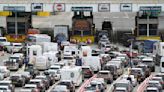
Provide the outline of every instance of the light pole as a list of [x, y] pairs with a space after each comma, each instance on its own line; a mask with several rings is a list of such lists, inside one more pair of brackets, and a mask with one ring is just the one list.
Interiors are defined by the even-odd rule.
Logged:
[[133, 53], [132, 55], [133, 49], [133, 43], [134, 39], [129, 39], [128, 41], [131, 43], [130, 48], [130, 66], [132, 69], [133, 66], [132, 57]]

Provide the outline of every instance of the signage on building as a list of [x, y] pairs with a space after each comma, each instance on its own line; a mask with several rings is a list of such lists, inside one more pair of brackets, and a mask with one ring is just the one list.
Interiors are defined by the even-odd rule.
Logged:
[[58, 3], [54, 4], [54, 11], [60, 12], [64, 12], [65, 10], [65, 4], [61, 3]]
[[132, 3], [121, 3], [120, 6], [120, 11], [131, 12], [132, 10]]
[[72, 7], [72, 9], [70, 10], [75, 11], [93, 11], [93, 7]]
[[4, 6], [3, 9], [5, 11], [25, 11], [25, 7], [23, 6]]
[[141, 6], [140, 9], [140, 11], [156, 11], [161, 12], [161, 6]]
[[38, 11], [43, 11], [43, 3], [32, 3], [31, 6], [31, 11], [37, 12]]
[[108, 3], [100, 3], [102, 4], [98, 4], [98, 11], [103, 12], [109, 12], [110, 10], [110, 4]]

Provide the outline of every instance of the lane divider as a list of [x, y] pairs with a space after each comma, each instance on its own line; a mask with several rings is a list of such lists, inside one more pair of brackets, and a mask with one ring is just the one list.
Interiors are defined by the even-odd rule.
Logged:
[[97, 77], [97, 74], [94, 75], [83, 83], [79, 89], [79, 92], [84, 92], [85, 89], [84, 89], [92, 80], [93, 79]]
[[144, 91], [148, 85], [147, 84], [149, 80], [154, 76], [152, 75], [151, 75], [143, 81], [139, 86], [137, 90], [137, 92], [144, 92]]

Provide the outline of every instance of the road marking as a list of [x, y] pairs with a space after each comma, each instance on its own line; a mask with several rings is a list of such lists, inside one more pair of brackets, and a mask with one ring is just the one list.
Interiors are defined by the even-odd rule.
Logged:
[[52, 91], [52, 89], [60, 82], [58, 81], [50, 87], [46, 92], [48, 92]]

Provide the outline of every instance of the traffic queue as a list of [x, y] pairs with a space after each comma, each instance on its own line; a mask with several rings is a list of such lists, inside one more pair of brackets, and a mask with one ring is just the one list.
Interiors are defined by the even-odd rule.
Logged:
[[[164, 89], [164, 73], [155, 73], [155, 61], [151, 55], [139, 54], [134, 51], [133, 52], [123, 49], [121, 50], [119, 46], [114, 46], [116, 45], [111, 44], [107, 37], [104, 34], [99, 40], [98, 45], [94, 44], [94, 45], [83, 43], [73, 44], [68, 41], [64, 41], [60, 43], [60, 44], [48, 41], [44, 42], [35, 42], [35, 44], [25, 45], [18, 51], [11, 51], [12, 55], [8, 59], [3, 61], [5, 65], [0, 67], [0, 79], [1, 77], [0, 86], [0, 90], [7, 92], [16, 92], [15, 89], [17, 86], [22, 87], [20, 92], [135, 92], [134, 89], [137, 85], [139, 85], [147, 78], [152, 75], [152, 78], [149, 80], [145, 89], [144, 88], [145, 92], [162, 92]], [[91, 78], [93, 79], [79, 91], [77, 88], [82, 86], [86, 80], [90, 79]], [[108, 86], [112, 86], [112, 89], [108, 90]], [[13, 70], [18, 72], [11, 74]], [[19, 71], [20, 69], [24, 69], [20, 72]]]

